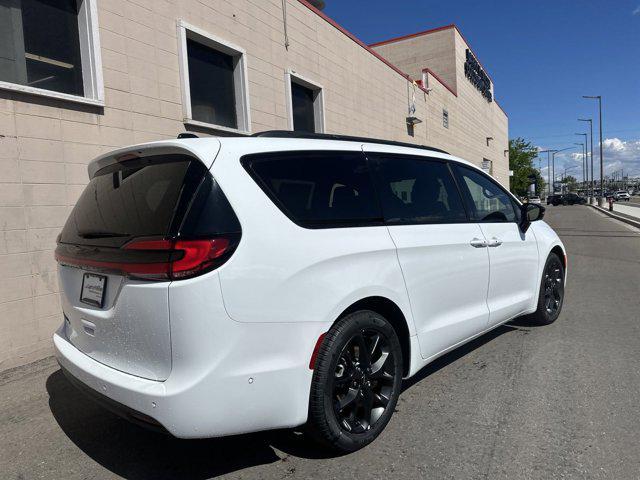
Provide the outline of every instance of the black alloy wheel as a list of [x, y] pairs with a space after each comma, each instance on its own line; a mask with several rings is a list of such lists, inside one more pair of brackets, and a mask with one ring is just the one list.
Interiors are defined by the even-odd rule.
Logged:
[[334, 413], [341, 427], [350, 433], [362, 433], [370, 429], [380, 418], [389, 404], [390, 397], [393, 389], [395, 365], [394, 354], [390, 348], [389, 341], [382, 332], [372, 329], [364, 329], [352, 336], [344, 347], [339, 357], [332, 381], [332, 394], [334, 405]]
[[562, 265], [557, 257], [547, 263], [544, 275], [544, 306], [548, 316], [556, 318], [561, 308], [564, 294], [564, 282]]
[[530, 316], [533, 323], [540, 325], [547, 325], [552, 323], [559, 317], [564, 301], [564, 283], [565, 277], [564, 266], [558, 255], [554, 253], [550, 253], [544, 268], [541, 283], [537, 310]]
[[325, 336], [319, 349], [314, 368], [309, 405], [308, 431], [313, 438], [328, 448], [342, 452], [351, 452], [359, 449], [371, 442], [382, 432], [394, 411], [401, 390], [403, 357], [399, 340], [393, 326], [377, 312], [362, 310], [347, 315], [335, 323]]

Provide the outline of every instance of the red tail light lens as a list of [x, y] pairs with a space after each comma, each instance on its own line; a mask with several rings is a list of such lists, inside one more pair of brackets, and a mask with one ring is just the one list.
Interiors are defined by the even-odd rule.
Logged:
[[56, 260], [61, 264], [113, 272], [123, 274], [131, 277], [152, 280], [177, 280], [196, 276], [216, 268], [224, 263], [229, 257], [238, 243], [231, 238], [220, 237], [211, 239], [185, 240], [141, 239], [135, 239], [126, 244], [120, 249], [106, 249], [99, 251], [96, 257], [95, 252], [69, 251], [70, 247], [60, 243], [56, 252]]
[[214, 268], [219, 259], [227, 253], [231, 242], [226, 238], [214, 238], [216, 239], [193, 240], [179, 240], [175, 241], [165, 240], [134, 240], [122, 247], [127, 250], [166, 251], [172, 255], [169, 263], [169, 279], [179, 279], [194, 276]]

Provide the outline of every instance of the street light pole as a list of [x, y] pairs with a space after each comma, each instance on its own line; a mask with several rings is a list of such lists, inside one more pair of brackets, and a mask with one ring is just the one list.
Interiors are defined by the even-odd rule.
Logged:
[[585, 159], [584, 164], [587, 170], [587, 177], [588, 175], [588, 164], [586, 160], [586, 156], [587, 140], [587, 134], [585, 133], [576, 133], [576, 135], [582, 136], [586, 137], [584, 138], [585, 142]]
[[[568, 147], [560, 150], [550, 150], [552, 154], [552, 162], [553, 180], [555, 184], [555, 155], [558, 153], [574, 148], [573, 145], [572, 147]], [[553, 188], [553, 192], [555, 192], [555, 188]]]
[[582, 160], [582, 176], [583, 184], [586, 185], [585, 180], [585, 167], [586, 147], [585, 143], [575, 143], [575, 145], [580, 145], [582, 148], [583, 159]]
[[603, 132], [602, 119], [602, 98], [599, 94], [598, 96], [583, 96], [583, 98], [597, 99], [599, 108], [599, 123], [600, 153], [600, 195], [598, 199], [598, 205], [602, 207], [603, 203], [604, 188], [603, 183], [604, 178], [603, 157], [603, 137], [602, 130]]
[[[567, 172], [575, 168], [579, 168], [578, 167], [574, 165], [567, 168], [565, 165], [564, 172], [564, 179], [566, 182], [567, 176]], [[568, 189], [568, 184], [567, 186], [567, 191]], [[562, 179], [561, 180], [562, 182]]]
[[[543, 153], [547, 153], [547, 160], [548, 166], [547, 164], [548, 174], [548, 186], [547, 191], [548, 189], [548, 193], [547, 195], [551, 194], [550, 170], [550, 155], [549, 155], [553, 150], [547, 149], [549, 150], [546, 150], [538, 151], [538, 155]], [[541, 175], [542, 177], [542, 174], [540, 170]]]
[[590, 185], [591, 187], [589, 197], [589, 202], [591, 203], [593, 199], [595, 186], [594, 182], [593, 161], [593, 123], [592, 119], [578, 119], [578, 121], [589, 122], [590, 128], [590, 161], [591, 167], [590, 176], [591, 180]]

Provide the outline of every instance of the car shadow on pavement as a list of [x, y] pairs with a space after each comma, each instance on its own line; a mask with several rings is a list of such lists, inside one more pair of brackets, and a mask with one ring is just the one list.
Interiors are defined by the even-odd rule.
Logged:
[[[130, 480], [163, 479], [208, 479], [256, 466], [279, 462], [287, 462], [289, 456], [311, 459], [331, 458], [340, 455], [319, 448], [299, 432], [291, 430], [280, 430], [223, 438], [199, 440], [184, 440], [146, 430], [130, 423], [98, 405], [73, 386], [65, 377], [61, 370], [57, 370], [48, 377], [45, 385], [49, 395], [49, 406], [56, 421], [70, 440], [89, 457], [111, 472]], [[511, 326], [501, 326], [434, 361], [403, 384], [403, 391], [483, 345], [504, 334], [518, 329]], [[242, 412], [229, 412], [234, 415], [242, 415]]]
[[[430, 376], [485, 344], [506, 333], [518, 330], [515, 323], [511, 322], [507, 325], [502, 325], [467, 343], [438, 358], [430, 363], [412, 377], [403, 382], [402, 391], [404, 392], [417, 383]], [[527, 326], [523, 325], [518, 324], [518, 326]]]

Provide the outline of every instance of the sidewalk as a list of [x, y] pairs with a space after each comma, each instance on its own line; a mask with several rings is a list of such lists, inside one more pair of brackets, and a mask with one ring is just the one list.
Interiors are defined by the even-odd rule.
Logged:
[[602, 208], [597, 206], [597, 202], [592, 204], [593, 207], [612, 217], [634, 226], [640, 228], [640, 207], [630, 205], [626, 205], [620, 202], [613, 202], [613, 211], [610, 211], [608, 202], [605, 202]]

